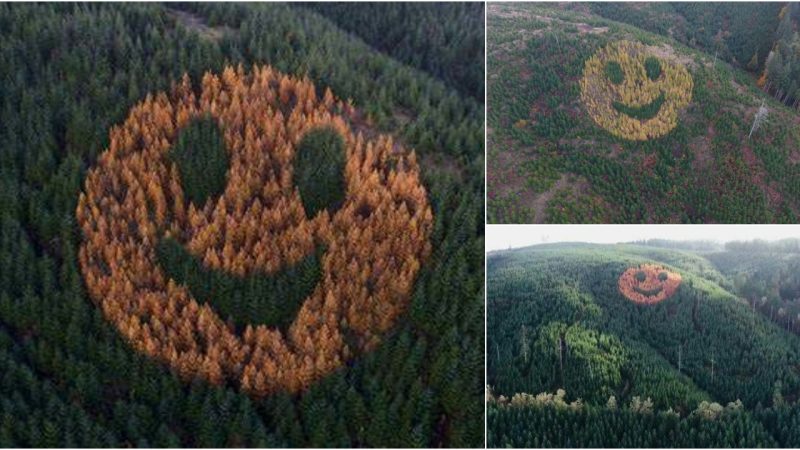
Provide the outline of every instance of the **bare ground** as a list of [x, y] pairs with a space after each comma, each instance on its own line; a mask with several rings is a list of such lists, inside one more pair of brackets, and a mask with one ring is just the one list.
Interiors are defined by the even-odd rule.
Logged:
[[712, 143], [716, 133], [713, 124], [709, 123], [706, 134], [695, 139], [690, 144], [690, 148], [695, 157], [691, 165], [695, 171], [707, 169], [711, 167], [714, 159], [712, 148]]
[[562, 174], [558, 180], [554, 184], [551, 188], [537, 196], [535, 196], [530, 204], [530, 206], [534, 213], [534, 223], [543, 223], [546, 218], [545, 210], [548, 203], [558, 191], [572, 187], [572, 183], [570, 183], [566, 175]]
[[211, 27], [207, 25], [203, 18], [194, 14], [184, 11], [168, 8], [167, 13], [176, 19], [176, 21], [185, 27], [198, 33], [200, 36], [210, 40], [219, 41], [224, 35], [233, 30], [227, 27]]
[[585, 34], [601, 34], [606, 32], [610, 29], [607, 27], [593, 27], [585, 23], [575, 23], [580, 33]]
[[777, 208], [782, 202], [783, 198], [778, 188], [777, 183], [773, 182], [767, 182], [767, 173], [762, 162], [753, 151], [750, 144], [742, 145], [742, 156], [745, 162], [752, 172], [751, 178], [753, 183], [766, 194], [770, 205]]
[[693, 58], [687, 55], [681, 55], [675, 52], [674, 48], [667, 44], [661, 44], [657, 46], [649, 45], [646, 47], [650, 53], [660, 58], [675, 62], [685, 66], [694, 66], [695, 62]]

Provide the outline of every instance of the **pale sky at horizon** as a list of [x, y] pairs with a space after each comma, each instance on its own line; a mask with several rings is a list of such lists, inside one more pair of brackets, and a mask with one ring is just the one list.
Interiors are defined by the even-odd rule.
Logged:
[[679, 241], [690, 240], [710, 240], [722, 243], [731, 241], [761, 239], [770, 241], [788, 238], [800, 238], [800, 225], [486, 225], [486, 251], [521, 247], [545, 243], [567, 242], [618, 243], [649, 239], [666, 239]]

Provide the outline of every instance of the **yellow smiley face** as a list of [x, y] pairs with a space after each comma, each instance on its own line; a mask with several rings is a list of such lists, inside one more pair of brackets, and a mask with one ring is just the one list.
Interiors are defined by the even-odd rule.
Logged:
[[660, 137], [668, 133], [677, 126], [679, 114], [691, 101], [693, 82], [690, 73], [680, 64], [657, 55], [646, 46], [637, 42], [621, 41], [607, 45], [586, 61], [581, 86], [581, 98], [589, 114], [596, 123], [614, 135], [625, 139], [642, 141]]

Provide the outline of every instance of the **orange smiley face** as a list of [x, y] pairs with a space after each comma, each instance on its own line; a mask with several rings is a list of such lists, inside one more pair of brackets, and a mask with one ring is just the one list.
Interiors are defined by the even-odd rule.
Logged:
[[[79, 256], [81, 269], [91, 298], [101, 307], [105, 316], [136, 349], [167, 364], [185, 378], [201, 377], [218, 384], [230, 379], [255, 396], [262, 396], [280, 390], [297, 392], [376, 345], [406, 309], [419, 268], [429, 252], [433, 217], [415, 158], [385, 136], [367, 138], [353, 130], [352, 108], [333, 97], [329, 90], [319, 99], [311, 82], [287, 77], [267, 67], [254, 67], [250, 73], [227, 68], [221, 76], [206, 74], [197, 97], [187, 77], [168, 94], [160, 93], [133, 107], [125, 123], [110, 130], [111, 143], [88, 174], [76, 213], [83, 235]], [[157, 244], [164, 238], [174, 239], [204, 267], [239, 277], [282, 272], [322, 248], [318, 280], [284, 330], [261, 324], [248, 324], [237, 331], [207, 302], [198, 301], [188, 287], [170, 275], [159, 264]], [[183, 191], [180, 172], [167, 155], [183, 129], [201, 117], [211, 117], [220, 127], [230, 162], [223, 194], [202, 204], [193, 204]], [[333, 208], [309, 212], [296, 185], [294, 163], [301, 140], [313, 130], [331, 129], [344, 141], [343, 200]]]
[[676, 291], [680, 285], [682, 280], [680, 274], [668, 270], [661, 266], [649, 264], [644, 264], [637, 267], [629, 268], [619, 277], [618, 286], [621, 294], [630, 300], [642, 304], [654, 304], [662, 301], [672, 296]]

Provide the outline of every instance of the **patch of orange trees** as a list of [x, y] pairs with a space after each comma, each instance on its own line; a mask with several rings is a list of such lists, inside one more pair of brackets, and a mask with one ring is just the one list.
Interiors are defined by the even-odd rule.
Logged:
[[654, 304], [671, 297], [676, 291], [681, 283], [682, 279], [679, 273], [673, 272], [659, 265], [647, 264], [643, 264], [639, 266], [627, 269], [619, 278], [618, 283], [620, 293], [628, 299], [641, 304]]
[[[256, 396], [262, 396], [280, 389], [296, 392], [337, 368], [353, 356], [374, 347], [407, 306], [419, 267], [429, 252], [433, 218], [414, 153], [406, 154], [387, 135], [367, 138], [351, 129], [352, 107], [336, 99], [328, 89], [319, 99], [312, 82], [283, 75], [267, 67], [254, 67], [251, 72], [227, 67], [221, 75], [205, 74], [198, 98], [186, 76], [167, 93], [152, 94], [133, 108], [124, 123], [110, 131], [110, 145], [89, 172], [76, 212], [83, 236], [79, 254], [80, 266], [91, 297], [125, 338], [138, 350], [167, 363], [184, 378], [199, 376], [217, 384], [231, 379]], [[244, 277], [257, 272], [273, 273], [311, 254], [317, 245], [324, 246], [321, 281], [306, 300], [286, 333], [260, 325], [249, 325], [239, 334], [206, 304], [199, 304], [186, 287], [167, 277], [157, 263], [156, 244], [167, 235], [177, 240], [207, 267]], [[178, 171], [166, 156], [181, 129], [205, 114], [219, 122], [231, 161], [223, 194], [199, 206], [184, 197]], [[296, 146], [308, 131], [322, 127], [332, 128], [341, 135], [346, 145], [346, 199], [338, 211], [323, 210], [308, 218], [292, 178]]]

